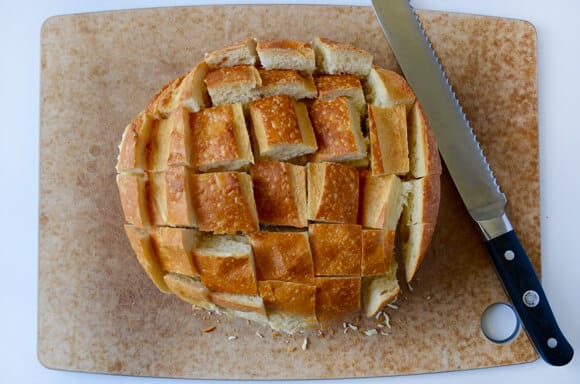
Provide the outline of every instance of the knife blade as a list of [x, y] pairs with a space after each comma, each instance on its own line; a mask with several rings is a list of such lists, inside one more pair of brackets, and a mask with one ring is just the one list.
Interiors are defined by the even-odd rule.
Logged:
[[529, 337], [540, 356], [549, 364], [560, 366], [569, 363], [573, 356], [573, 349], [562, 333], [558, 325], [536, 273], [505, 212], [507, 200], [497, 184], [490, 167], [433, 49], [427, 38], [420, 22], [407, 0], [371, 0], [378, 20], [406, 78], [421, 104], [437, 140], [441, 156], [470, 215], [480, 228], [487, 248], [506, 291]]

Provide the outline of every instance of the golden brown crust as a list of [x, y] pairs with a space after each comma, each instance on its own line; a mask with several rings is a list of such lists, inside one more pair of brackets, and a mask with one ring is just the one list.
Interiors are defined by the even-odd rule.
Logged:
[[379, 107], [391, 107], [395, 105], [402, 104], [406, 106], [408, 111], [416, 100], [416, 96], [404, 77], [397, 73], [377, 66], [374, 66], [369, 75], [364, 86], [372, 104]]
[[244, 84], [261, 85], [261, 80], [258, 72], [256, 68], [250, 65], [239, 65], [237, 66], [220, 68], [212, 71], [207, 74], [204, 81], [211, 96], [212, 90], [222, 87], [231, 86], [238, 86]]
[[190, 176], [191, 172], [188, 168], [181, 166], [176, 167], [169, 167], [165, 173], [166, 202], [167, 210], [167, 224], [175, 226], [180, 226], [193, 227], [197, 225], [192, 203], [190, 187]]
[[403, 105], [397, 105], [392, 107], [382, 108], [369, 105], [368, 110], [368, 121], [370, 142], [371, 162], [371, 170], [373, 175], [391, 174], [404, 175], [409, 172], [409, 153], [407, 137], [407, 130], [406, 107]]
[[270, 70], [262, 69], [258, 69], [262, 81], [262, 85], [260, 89], [260, 93], [264, 97], [280, 94], [286, 94], [293, 97], [294, 99], [313, 98], [317, 97], [317, 90], [312, 75], [307, 74], [302, 76], [298, 71], [287, 69], [274, 69]]
[[435, 137], [431, 129], [428, 121], [420, 104], [417, 100], [414, 104], [409, 116], [409, 132], [410, 162], [410, 171], [415, 178], [419, 178], [431, 175], [440, 175], [442, 171], [441, 161]]
[[197, 276], [198, 272], [195, 266], [193, 259], [192, 252], [199, 236], [196, 230], [191, 229], [168, 227], [152, 227], [149, 231], [155, 251], [161, 267], [163, 271], [170, 272], [192, 277]]
[[360, 79], [356, 76], [352, 75], [321, 75], [315, 77], [314, 81], [318, 92], [318, 99], [322, 101], [329, 100], [343, 96], [348, 98], [355, 108], [362, 114], [366, 114], [366, 104], [362, 86]]
[[346, 223], [357, 224], [358, 206], [359, 181], [358, 170], [341, 164], [324, 162], [322, 163], [309, 163], [307, 168], [308, 172], [308, 209], [309, 219], [315, 221]]
[[267, 69], [293, 69], [310, 73], [314, 71], [316, 65], [314, 49], [310, 43], [296, 40], [280, 39], [272, 39], [270, 40], [258, 40], [256, 49], [262, 66]]
[[355, 275], [360, 275], [361, 270], [362, 244], [362, 230], [359, 225], [351, 224], [310, 224], [309, 231], [311, 248], [313, 259], [315, 275], [320, 276]]
[[228, 67], [240, 65], [253, 65], [257, 63], [256, 42], [253, 38], [247, 38], [243, 40], [217, 50], [207, 53], [204, 57], [204, 62], [212, 69], [223, 67]]
[[196, 170], [204, 171], [219, 170], [236, 170], [253, 162], [253, 156], [250, 149], [250, 143], [241, 105], [233, 104], [204, 109], [199, 112], [190, 114], [191, 138], [192, 167]]
[[316, 277], [316, 314], [322, 326], [326, 326], [331, 325], [348, 315], [356, 312], [361, 309], [361, 277]]
[[257, 211], [260, 222], [265, 224], [298, 227], [307, 227], [306, 207], [303, 201], [306, 200], [306, 181], [303, 167], [287, 163], [270, 160], [258, 160], [250, 169], [252, 178]]
[[[214, 255], [209, 252], [202, 252], [197, 249], [193, 251], [193, 256], [201, 278], [201, 280], [210, 291], [236, 294], [253, 295], [258, 294], [256, 280], [249, 254], [231, 255], [233, 256]], [[224, 276], [229, 277], [224, 280]]]
[[116, 179], [121, 201], [123, 211], [125, 219], [128, 223], [133, 224], [139, 227], [143, 227], [148, 226], [150, 222], [149, 215], [147, 197], [147, 183], [145, 175], [118, 174]]
[[257, 278], [259, 281], [268, 280], [276, 280], [300, 283], [314, 283], [314, 270], [308, 235], [308, 232], [258, 232], [250, 235], [250, 242], [252, 246]]
[[166, 176], [165, 172], [146, 172], [147, 177], [146, 192], [150, 224], [153, 225], [167, 225], [167, 199]]
[[185, 77], [185, 75], [171, 81], [162, 87], [152, 99], [146, 108], [145, 112], [157, 119], [163, 119], [167, 117], [175, 107], [177, 107], [179, 99], [177, 95], [181, 84]]
[[318, 151], [310, 157], [310, 161], [329, 161], [356, 160], [366, 156], [366, 149], [362, 142], [362, 135], [360, 132], [360, 121], [357, 114], [353, 112], [346, 97], [340, 97], [340, 98], [324, 101], [315, 100], [309, 107], [309, 113], [315, 133], [318, 146]]
[[119, 154], [116, 168], [117, 172], [138, 171], [144, 171], [147, 167], [146, 149], [149, 139], [153, 118], [147, 114], [141, 111], [131, 122], [125, 129], [119, 149]]
[[241, 316], [244, 312], [255, 313], [260, 316], [257, 318], [252, 317], [253, 320], [263, 320], [259, 317], [265, 318], [267, 317], [263, 301], [263, 299], [259, 296], [226, 293], [222, 292], [210, 292], [210, 298], [214, 304], [218, 306], [222, 309], [230, 310], [243, 313], [234, 313], [234, 315]]
[[260, 295], [263, 299], [268, 314], [275, 313], [282, 313], [292, 315], [315, 317], [315, 311], [316, 287], [313, 279], [311, 285], [292, 282], [280, 281], [258, 281]]
[[236, 172], [219, 172], [213, 173], [191, 175], [190, 180], [191, 192], [198, 225], [200, 230], [213, 232], [218, 234], [227, 233], [233, 234], [239, 231], [246, 233], [255, 232], [259, 230], [258, 218], [252, 188], [251, 178], [248, 174]]
[[187, 166], [191, 165], [192, 156], [190, 143], [192, 142], [189, 118], [189, 113], [187, 109], [183, 107], [178, 107], [172, 111], [169, 117], [170, 122], [169, 144], [168, 142], [169, 150], [167, 161], [167, 166], [178, 166], [182, 165]]
[[177, 98], [178, 102], [178, 106], [182, 106], [190, 112], [196, 112], [205, 107], [210, 106], [210, 98], [203, 80], [209, 71], [209, 68], [206, 63], [202, 61], [195, 67], [191, 71], [187, 73], [180, 85]]
[[192, 304], [196, 307], [202, 308], [208, 310], [215, 310], [216, 308], [214, 304], [210, 302], [209, 294], [209, 290], [204, 286], [202, 282], [194, 278], [174, 273], [168, 273], [164, 275], [164, 280], [170, 290], [177, 296], [183, 300]]
[[402, 254], [405, 266], [405, 271], [406, 281], [410, 282], [417, 272], [430, 245], [436, 226], [434, 223], [421, 223], [417, 224], [413, 224], [408, 227], [404, 226], [401, 228]]
[[[183, 76], [166, 84], [124, 131], [117, 162], [119, 191], [126, 220], [139, 226], [127, 225], [126, 232], [140, 263], [160, 290], [174, 294], [195, 306], [262, 323], [290, 333], [329, 325], [362, 308], [366, 316], [373, 316], [400, 292], [394, 250], [396, 232], [408, 281], [414, 277], [431, 241], [437, 218], [441, 165], [434, 137], [422, 109], [404, 78], [397, 73], [372, 66], [372, 55], [351, 45], [317, 37], [312, 44], [291, 40], [255, 40], [250, 38], [206, 55], [205, 59]], [[366, 130], [361, 129], [361, 118], [368, 114]]]
[[373, 57], [370, 53], [348, 43], [340, 42], [324, 37], [317, 37], [313, 39], [313, 45], [315, 49], [317, 70], [322, 73], [329, 74], [352, 74], [362, 78], [367, 76], [371, 69]]
[[161, 292], [169, 293], [170, 291], [163, 278], [164, 274], [152, 245], [150, 237], [146, 230], [127, 224], [124, 227], [126, 235], [139, 262], [152, 281]]
[[255, 67], [250, 65], [238, 65], [238, 66], [219, 68], [207, 74], [204, 80], [212, 102], [214, 106], [235, 103], [246, 103], [259, 97], [259, 88], [262, 83], [259, 73]]
[[386, 175], [378, 176], [366, 175], [363, 180], [364, 185], [362, 189], [363, 193], [361, 204], [362, 211], [360, 215], [361, 223], [365, 228], [375, 228], [380, 229], [385, 228], [395, 230], [402, 208], [403, 201], [401, 198], [403, 191], [401, 181], [396, 175]]
[[[302, 139], [293, 105], [292, 100], [288, 95], [275, 95], [254, 101], [250, 103], [250, 110], [254, 126], [254, 129], [260, 129], [260, 133], [256, 133], [258, 137], [258, 142], [261, 154], [266, 151], [268, 147], [281, 143], [294, 144], [302, 143]], [[264, 139], [261, 142], [260, 138]]]
[[362, 245], [361, 274], [363, 276], [380, 274], [386, 272], [388, 264], [385, 255], [386, 255], [385, 242], [385, 234], [383, 230], [367, 229], [362, 229]]

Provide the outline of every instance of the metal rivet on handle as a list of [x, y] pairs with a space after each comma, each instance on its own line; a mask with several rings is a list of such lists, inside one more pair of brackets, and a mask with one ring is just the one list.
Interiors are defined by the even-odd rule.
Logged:
[[552, 337], [547, 340], [547, 346], [552, 349], [557, 347], [558, 343], [558, 341], [554, 338]]
[[537, 292], [533, 290], [529, 290], [524, 293], [522, 298], [524, 303], [527, 307], [534, 307], [538, 305], [540, 300], [539, 296]]
[[515, 253], [511, 250], [506, 250], [504, 254], [504, 258], [509, 261], [512, 261], [515, 257]]

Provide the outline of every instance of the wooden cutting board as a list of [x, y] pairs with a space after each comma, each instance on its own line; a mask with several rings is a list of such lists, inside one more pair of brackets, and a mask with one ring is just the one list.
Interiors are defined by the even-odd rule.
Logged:
[[[48, 19], [42, 30], [40, 149], [40, 208], [38, 356], [42, 363], [49, 368], [134, 375], [201, 378], [288, 379], [379, 376], [468, 369], [533, 361], [537, 356], [523, 331], [507, 345], [487, 341], [480, 329], [481, 314], [489, 304], [507, 300], [475, 227], [470, 220], [447, 174], [443, 173], [440, 217], [431, 248], [411, 288], [405, 286], [396, 308], [386, 308], [392, 322], [387, 335], [366, 336], [355, 330], [295, 335], [281, 335], [242, 320], [194, 312], [188, 304], [156, 290], [135, 259], [122, 229], [123, 219], [115, 183], [117, 147], [126, 124], [164, 83], [182, 74], [203, 58], [203, 53], [246, 37], [285, 37], [308, 40], [319, 34], [349, 42], [371, 52], [379, 65], [399, 70], [371, 8], [326, 6], [207, 6], [140, 10], [65, 16]], [[420, 11], [420, 17], [509, 201], [508, 212], [538, 272], [540, 267], [539, 192], [535, 29], [528, 22], [487, 17]], [[216, 324], [214, 333], [201, 331]], [[309, 341], [305, 351], [301, 347], [305, 336]], [[361, 321], [363, 331], [370, 323]]]

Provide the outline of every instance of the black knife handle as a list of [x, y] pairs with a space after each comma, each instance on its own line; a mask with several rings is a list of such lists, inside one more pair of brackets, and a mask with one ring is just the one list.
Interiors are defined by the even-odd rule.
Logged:
[[532, 265], [515, 232], [513, 230], [486, 242], [487, 247], [491, 255], [499, 275], [527, 333], [539, 354], [548, 363], [557, 366], [565, 365], [570, 362], [573, 356], [573, 349], [560, 330], [538, 278]]

